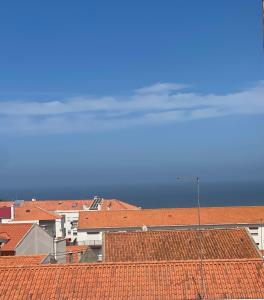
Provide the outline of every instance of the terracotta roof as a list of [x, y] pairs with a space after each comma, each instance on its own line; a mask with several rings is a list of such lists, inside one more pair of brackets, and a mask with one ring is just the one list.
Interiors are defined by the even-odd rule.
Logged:
[[[33, 207], [37, 206], [49, 211], [60, 211], [75, 210], [80, 211], [78, 210], [83, 210], [86, 205], [87, 209], [92, 205], [93, 201], [93, 199], [84, 199], [82, 200], [45, 200], [29, 201], [25, 201], [23, 205], [25, 208], [25, 206], [29, 207]], [[102, 204], [102, 209], [105, 210], [109, 209], [113, 210], [130, 209], [137, 209], [139, 208], [133, 205], [116, 199], [103, 199]]]
[[10, 207], [15, 203], [13, 201], [0, 201], [0, 207]]
[[138, 209], [140, 208], [136, 206], [116, 199], [104, 199], [102, 203], [102, 210], [126, 210], [130, 209], [135, 210], [133, 209]]
[[85, 253], [88, 247], [87, 245], [75, 245], [73, 246], [66, 246], [67, 256], [66, 254], [66, 259], [67, 263], [78, 263], [80, 259], [80, 255], [81, 253]]
[[[200, 278], [200, 263], [192, 261], [183, 262], [163, 262], [104, 264], [50, 265], [11, 267], [0, 267], [0, 299], [99, 299], [165, 299], [169, 300], [178, 299], [198, 299], [203, 295]], [[206, 261], [203, 266], [205, 299], [239, 299], [244, 298], [251, 299], [264, 298], [264, 269], [263, 264], [260, 260], [230, 261]]]
[[[109, 211], [95, 211], [92, 216], [88, 213], [84, 211], [80, 212], [79, 219], [79, 229], [94, 228], [121, 228], [130, 227], [155, 226], [174, 226], [197, 225], [198, 221], [197, 214], [197, 208], [164, 208], [160, 209], [149, 209], [131, 210]], [[247, 224], [262, 223], [264, 220], [264, 206], [239, 206], [235, 207], [205, 207], [201, 208], [201, 223], [205, 225], [216, 224]]]
[[47, 254], [45, 254], [43, 255], [22, 256], [0, 256], [0, 266], [5, 266], [32, 265], [37, 265], [41, 264], [43, 260], [47, 257]]
[[239, 229], [211, 229], [199, 231], [195, 230], [162, 231], [132, 232], [123, 233], [106, 232], [104, 236], [104, 260], [108, 262], [142, 261], [191, 260], [199, 260], [202, 252], [202, 259], [236, 259], [257, 258], [261, 259], [260, 253], [248, 233], [246, 229], [241, 228]]
[[3, 251], [15, 251], [16, 247], [19, 243], [34, 225], [32, 224], [28, 224], [22, 223], [24, 224], [0, 224], [0, 236], [6, 234], [9, 238], [8, 242], [4, 244], [0, 247], [0, 252]]
[[15, 210], [15, 217], [14, 221], [21, 221], [40, 220], [54, 220], [59, 219], [62, 217], [58, 215], [47, 211], [37, 206], [35, 206], [29, 207], [23, 206], [21, 207], [16, 207]]
[[87, 245], [72, 245], [70, 246], [66, 246], [66, 251], [69, 252], [75, 252], [82, 251], [86, 251], [88, 247]]
[[93, 201], [94, 200], [88, 199], [84, 200], [45, 200], [29, 201], [25, 201], [23, 205], [25, 207], [33, 207], [37, 206], [42, 208], [43, 209], [50, 211], [78, 210], [82, 210], [83, 209], [83, 205], [85, 205], [88, 207], [90, 207]]
[[0, 240], [9, 240], [10, 238], [10, 237], [7, 233], [3, 232], [4, 233], [0, 233]]

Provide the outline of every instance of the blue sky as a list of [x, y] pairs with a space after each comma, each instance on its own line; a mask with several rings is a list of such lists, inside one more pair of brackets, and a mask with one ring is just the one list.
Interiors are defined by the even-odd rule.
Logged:
[[0, 59], [0, 177], [1, 187], [53, 186], [124, 183], [172, 183], [178, 175], [195, 175], [207, 180], [264, 180], [264, 141], [263, 137], [264, 119], [264, 55], [262, 49], [261, 14], [261, 0], [146, 1], [35, 1], [9, 1], [1, 4], [0, 17], [1, 54]]

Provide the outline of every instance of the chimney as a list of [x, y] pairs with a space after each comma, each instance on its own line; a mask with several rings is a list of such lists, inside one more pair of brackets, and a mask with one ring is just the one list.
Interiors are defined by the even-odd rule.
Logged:
[[98, 204], [98, 210], [102, 210], [102, 203], [104, 199], [102, 198], [101, 198], [99, 203]]
[[107, 207], [107, 210], [110, 210], [112, 206], [112, 205], [111, 201]]
[[142, 231], [148, 231], [148, 229], [146, 225], [143, 225], [142, 227]]
[[32, 198], [32, 202], [36, 202], [38, 200], [36, 198]]
[[12, 204], [11, 207], [11, 220], [14, 220], [15, 215], [15, 211], [14, 204]]

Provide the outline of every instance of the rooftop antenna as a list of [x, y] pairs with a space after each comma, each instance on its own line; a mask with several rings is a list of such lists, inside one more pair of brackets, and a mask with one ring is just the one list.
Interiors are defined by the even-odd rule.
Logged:
[[261, 252], [260, 250], [262, 258], [262, 262], [264, 263], [263, 250], [264, 250], [263, 247], [263, 221], [261, 217], [260, 221], [261, 225], [260, 229], [261, 231], [261, 244], [260, 242]]
[[[198, 228], [199, 246], [200, 254], [200, 265], [199, 263], [200, 269], [200, 280], [201, 290], [200, 299], [204, 299], [205, 295], [204, 275], [203, 264], [202, 242], [203, 237], [202, 235], [201, 226], [201, 222], [200, 207], [201, 209], [200, 202], [200, 178], [198, 177], [192, 177], [188, 179], [190, 179], [196, 184], [197, 190], [197, 208]], [[184, 180], [187, 178], [185, 177], [177, 177], [177, 180]]]

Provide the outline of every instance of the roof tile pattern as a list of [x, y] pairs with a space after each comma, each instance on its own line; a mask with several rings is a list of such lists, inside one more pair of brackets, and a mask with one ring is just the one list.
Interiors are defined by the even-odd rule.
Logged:
[[45, 200], [29, 201], [25, 201], [23, 205], [24, 206], [28, 207], [32, 207], [37, 206], [49, 211], [65, 211], [69, 210], [72, 211], [77, 210], [82, 210], [84, 205], [88, 207], [90, 207], [93, 201], [94, 200], [87, 199], [85, 200]]
[[[23, 205], [25, 207], [33, 207], [37, 206], [49, 211], [77, 211], [87, 209], [92, 205], [93, 201], [92, 199], [86, 199], [82, 200], [45, 200], [29, 201], [25, 201]], [[101, 209], [104, 210], [112, 210], [133, 209], [137, 209], [139, 208], [133, 205], [116, 199], [103, 199]]]
[[[119, 228], [132, 227], [153, 226], [173, 226], [196, 225], [198, 224], [197, 212], [197, 208], [169, 208], [167, 209], [164, 208], [160, 209], [151, 209], [131, 210], [109, 211], [96, 211], [91, 217], [86, 211], [80, 212], [79, 221], [79, 229], [94, 228]], [[263, 223], [264, 217], [264, 206], [238, 206], [234, 207], [205, 207], [201, 208], [201, 223], [205, 225], [216, 224], [248, 224]]]
[[195, 230], [163, 231], [132, 232], [122, 233], [105, 232], [104, 255], [104, 260], [108, 262], [144, 261], [189, 260], [199, 260], [202, 252], [202, 259], [236, 259], [257, 258], [261, 259], [260, 253], [246, 230], [242, 229], [212, 229], [199, 231]]
[[[69, 299], [149, 299], [163, 299], [167, 300], [180, 299], [199, 299], [203, 293], [200, 282], [200, 266], [198, 262], [186, 262], [136, 263], [59, 265], [20, 267], [0, 267], [0, 299]], [[261, 261], [208, 261], [204, 263], [204, 299], [219, 299], [264, 298], [264, 268]]]
[[0, 207], [10, 207], [15, 203], [13, 201], [0, 201]]
[[0, 224], [0, 236], [5, 236], [9, 238], [8, 242], [4, 244], [0, 247], [0, 254], [1, 252], [2, 251], [15, 251], [15, 249], [18, 244], [32, 227], [34, 225], [32, 224], [28, 224], [22, 223], [24, 224]]
[[15, 210], [15, 221], [21, 221], [40, 220], [54, 220], [59, 219], [62, 217], [58, 215], [47, 211], [42, 208], [35, 206], [29, 207], [23, 206], [21, 207], [16, 207]]
[[48, 254], [43, 254], [45, 255], [41, 255], [23, 256], [0, 256], [0, 266], [13, 266], [30, 265], [36, 265], [41, 264], [45, 257], [46, 259], [47, 255]]
[[67, 263], [78, 263], [81, 257], [81, 254], [86, 252], [86, 251], [88, 247], [87, 245], [74, 245], [72, 246], [66, 246], [67, 256], [66, 254], [66, 259]]

